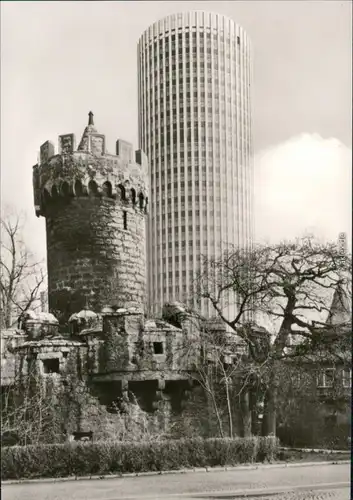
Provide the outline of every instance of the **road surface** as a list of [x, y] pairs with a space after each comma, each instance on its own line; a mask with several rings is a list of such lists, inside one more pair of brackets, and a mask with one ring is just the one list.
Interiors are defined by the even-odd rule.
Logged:
[[47, 483], [2, 484], [2, 500], [134, 500], [138, 499], [153, 500], [191, 500], [199, 498], [208, 499], [238, 499], [245, 498], [249, 500], [350, 500], [350, 464], [324, 464], [323, 465], [280, 468], [261, 468], [253, 470], [244, 470], [201, 472], [170, 474], [112, 479], [96, 480], [83, 480]]

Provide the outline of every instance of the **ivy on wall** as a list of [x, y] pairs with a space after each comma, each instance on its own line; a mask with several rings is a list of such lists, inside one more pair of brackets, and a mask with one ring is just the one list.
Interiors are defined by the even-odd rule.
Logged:
[[86, 174], [84, 169], [85, 165], [84, 161], [80, 158], [75, 159], [72, 155], [64, 155], [62, 156], [54, 157], [51, 161], [43, 166], [41, 170], [41, 184], [44, 185], [49, 181], [54, 182], [58, 180], [64, 180], [68, 182], [78, 180], [82, 180]]

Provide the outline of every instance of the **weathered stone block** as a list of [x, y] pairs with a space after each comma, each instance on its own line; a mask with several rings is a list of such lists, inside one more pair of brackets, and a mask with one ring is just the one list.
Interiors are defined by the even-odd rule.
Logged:
[[126, 141], [119, 139], [118, 139], [116, 143], [116, 154], [123, 160], [128, 162], [128, 163], [132, 162], [132, 157], [133, 151], [132, 144]]
[[75, 135], [73, 134], [65, 134], [59, 136], [59, 154], [68, 154], [72, 153], [75, 149], [76, 148], [76, 144]]
[[54, 144], [50, 141], [46, 141], [40, 148], [40, 163], [42, 164], [46, 164], [49, 159], [55, 155], [55, 149]]

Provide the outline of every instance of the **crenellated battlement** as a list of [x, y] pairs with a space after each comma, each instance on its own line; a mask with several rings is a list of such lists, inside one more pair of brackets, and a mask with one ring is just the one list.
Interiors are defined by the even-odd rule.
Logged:
[[40, 158], [38, 164], [33, 167], [33, 181], [36, 216], [46, 216], [47, 208], [57, 202], [68, 200], [73, 197], [104, 197], [129, 206], [146, 213], [148, 204], [148, 165], [147, 158], [141, 150], [135, 151], [134, 160], [132, 145], [119, 139], [116, 143], [116, 156], [106, 152], [105, 135], [98, 134], [93, 124], [93, 114], [89, 113], [89, 123], [84, 132], [77, 151], [75, 147], [75, 138], [74, 134], [59, 135], [59, 154], [55, 154], [55, 147], [50, 141], [46, 141], [40, 148]]

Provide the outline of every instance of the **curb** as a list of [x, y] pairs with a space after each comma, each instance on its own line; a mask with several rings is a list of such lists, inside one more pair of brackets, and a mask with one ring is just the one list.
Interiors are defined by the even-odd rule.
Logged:
[[330, 465], [351, 464], [351, 460], [342, 460], [338, 461], [305, 462], [289, 463], [282, 463], [268, 464], [258, 463], [246, 465], [218, 467], [205, 467], [195, 468], [164, 471], [156, 471], [118, 474], [107, 475], [75, 476], [56, 478], [30, 479], [16, 480], [7, 480], [1, 481], [2, 486], [3, 485], [51, 483], [90, 480], [118, 479], [150, 476], [174, 474], [182, 474], [200, 472], [208, 472], [237, 471], [262, 469], [283, 468]]
[[279, 451], [286, 451], [310, 453], [334, 454], [345, 454], [350, 453], [351, 449], [343, 450], [324, 449], [306, 448], [293, 448], [281, 447], [280, 446]]

